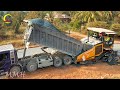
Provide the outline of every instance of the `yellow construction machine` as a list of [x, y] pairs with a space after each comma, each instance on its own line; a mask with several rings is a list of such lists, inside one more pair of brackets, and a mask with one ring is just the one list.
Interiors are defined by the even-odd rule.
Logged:
[[117, 62], [116, 63], [117, 59], [115, 58], [116, 56], [114, 49], [113, 51], [114, 39], [115, 34], [116, 36], [116, 32], [114, 32], [114, 31], [101, 28], [89, 27], [87, 29], [88, 33], [88, 36], [82, 39], [81, 38], [81, 42], [82, 42], [84, 46], [83, 47], [83, 52], [77, 56], [76, 62], [87, 61], [89, 60], [98, 61], [100, 60], [108, 62], [110, 64], [116, 64]]

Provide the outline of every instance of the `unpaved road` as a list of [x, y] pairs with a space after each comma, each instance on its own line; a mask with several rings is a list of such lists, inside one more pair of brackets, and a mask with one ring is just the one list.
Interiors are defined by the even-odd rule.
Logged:
[[76, 65], [63, 66], [59, 68], [52, 67], [48, 67], [43, 69], [39, 69], [35, 72], [31, 73], [26, 73], [24, 79], [112, 79], [110, 78], [116, 79], [120, 79], [120, 66], [116, 65], [111, 66], [106, 63], [100, 62], [100, 63], [89, 65], [85, 66], [87, 65], [75, 66]]
[[[24, 73], [24, 76], [19, 76], [21, 77], [17, 79], [120, 79], [120, 66], [118, 65], [107, 65], [109, 64], [102, 62], [100, 62], [95, 64], [89, 65], [74, 66], [76, 65], [63, 66], [58, 68], [56, 68], [52, 66], [53, 67], [48, 67], [40, 69], [36, 70], [38, 71], [32, 72], [31, 73], [29, 72]], [[3, 78], [5, 79], [9, 79], [8, 78], [4, 76]]]
[[[108, 64], [104, 62], [100, 62], [95, 64], [90, 65], [86, 65], [76, 66], [75, 65], [63, 66], [59, 68], [57, 68], [53, 67], [53, 66], [40, 69], [36, 70], [38, 71], [33, 72], [29, 73], [31, 72], [26, 72], [24, 77], [20, 77], [20, 79], [120, 79], [120, 66], [118, 65], [108, 65]], [[75, 32], [71, 32], [73, 33], [69, 36], [71, 36], [77, 39], [81, 39], [82, 36], [82, 38], [86, 36]], [[115, 41], [118, 43], [119, 43], [119, 41]]]

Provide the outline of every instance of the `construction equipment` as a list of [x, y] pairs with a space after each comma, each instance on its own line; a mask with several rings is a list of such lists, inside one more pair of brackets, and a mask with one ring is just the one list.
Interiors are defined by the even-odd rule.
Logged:
[[[88, 32], [88, 37], [81, 39], [82, 43], [89, 43], [91, 45], [96, 44], [96, 42], [103, 43], [103, 48], [102, 46], [103, 50], [102, 54], [96, 57], [97, 60], [102, 60], [108, 62], [110, 64], [116, 64], [118, 59], [117, 60], [115, 59], [117, 55], [118, 56], [120, 55], [114, 52], [119, 52], [120, 48], [119, 50], [120, 44], [117, 44], [117, 48], [118, 47], [116, 51], [115, 47], [116, 49], [116, 44], [114, 44], [114, 37], [117, 33], [111, 30], [106, 29], [102, 28], [89, 27], [87, 28]], [[106, 42], [106, 38], [110, 40], [108, 40]], [[96, 37], [95, 35], [96, 33]]]
[[[88, 38], [91, 36], [93, 36], [93, 38], [97, 39], [98, 40], [103, 42], [104, 44], [104, 48], [113, 48], [111, 47], [114, 43], [114, 37], [117, 33], [111, 30], [106, 29], [102, 28], [89, 27], [87, 28], [88, 32]], [[93, 34], [95, 34], [96, 32], [96, 37], [94, 37]]]
[[[102, 41], [94, 39], [95, 40], [91, 40], [89, 37], [89, 31], [88, 34], [88, 38], [87, 36], [88, 40], [87, 43], [82, 42], [83, 39], [80, 41], [70, 37], [66, 35], [62, 32], [60, 31], [50, 23], [47, 21], [40, 19], [34, 19], [30, 20], [26, 20], [27, 24], [28, 22], [29, 30], [28, 28], [26, 32], [27, 32], [25, 36], [28, 36], [26, 42], [35, 43], [41, 45], [43, 45], [47, 47], [56, 49], [58, 54], [56, 54], [57, 56], [58, 57], [62, 59], [63, 61], [64, 65], [66, 61], [67, 61], [66, 57], [69, 57], [69, 60], [72, 60], [72, 62], [77, 63], [83, 61], [93, 60], [97, 57], [100, 57], [98, 56], [105, 57], [103, 56], [105, 55], [101, 56], [104, 52], [104, 43]], [[106, 52], [111, 52], [110, 50]], [[86, 41], [86, 39], [83, 40]], [[113, 33], [115, 33], [114, 31]], [[108, 31], [107, 32], [108, 34]]]
[[[12, 44], [7, 44], [9, 45], [4, 45], [0, 46], [0, 73], [1, 75], [7, 73], [5, 72], [9, 72], [14, 73], [15, 71], [15, 74], [19, 74], [22, 71], [27, 69], [27, 71], [31, 71], [30, 72], [35, 70], [40, 67], [40, 68], [45, 67], [52, 65], [53, 65], [53, 60], [49, 53], [48, 53], [43, 49], [47, 49], [46, 48], [38, 47], [30, 48], [26, 49], [26, 53], [24, 59], [23, 57], [24, 49], [15, 50], [15, 49]], [[54, 51], [51, 49], [46, 50], [49, 52], [50, 52]], [[35, 58], [35, 61], [37, 57], [37, 62], [34, 61]], [[32, 66], [31, 64], [32, 62]]]
[[[81, 40], [77, 40], [69, 36], [68, 36], [59, 30], [54, 26], [52, 24], [45, 20], [40, 19], [36, 18], [38, 19], [23, 20], [28, 23], [28, 25], [24, 36], [25, 48], [21, 50], [15, 50], [12, 45], [6, 45], [0, 46], [0, 53], [1, 57], [0, 66], [0, 72], [4, 72], [8, 71], [11, 72], [15, 72], [19, 73], [21, 71], [26, 70], [30, 72], [34, 71], [38, 68], [47, 67], [52, 65], [56, 67], [59, 67], [63, 65], [69, 65], [72, 63], [78, 64], [82, 62], [88, 63], [86, 62], [90, 61], [94, 62], [98, 59], [99, 60], [104, 58], [106, 60], [110, 62], [116, 61], [113, 58], [113, 54], [111, 54], [112, 53], [114, 53], [113, 50], [105, 49], [104, 44], [105, 43], [100, 40], [99, 40], [92, 38], [89, 37], [89, 32], [87, 38]], [[30, 43], [34, 43], [40, 45], [40, 47], [28, 48], [30, 47], [28, 47]], [[108, 58], [109, 56], [109, 59], [106, 59], [106, 57]], [[111, 57], [110, 58], [110, 53], [111, 55]], [[7, 56], [6, 58], [4, 57]]]
[[[68, 62], [72, 62], [76, 63], [81, 61], [90, 60], [95, 58], [95, 56], [99, 56], [99, 54], [101, 54], [103, 52], [102, 47], [103, 45], [98, 43], [99, 45], [96, 44], [96, 48], [95, 49], [94, 45], [85, 45], [88, 46], [88, 48], [84, 47], [85, 46], [82, 42], [66, 35], [62, 32], [55, 28], [52, 24], [47, 21], [40, 19], [34, 19], [26, 21], [28, 22], [29, 28], [26, 32], [28, 33], [26, 33], [27, 41], [25, 42], [29, 42], [38, 44], [43, 45], [47, 47], [56, 49], [58, 54], [56, 54], [57, 56], [58, 57], [62, 59], [63, 61], [64, 64], [67, 64], [65, 63], [64, 62], [68, 61], [66, 60], [69, 56], [69, 60], [73, 60]], [[97, 47], [101, 47], [101, 48], [100, 52], [94, 53], [97, 48]], [[91, 49], [93, 50], [90, 50]]]

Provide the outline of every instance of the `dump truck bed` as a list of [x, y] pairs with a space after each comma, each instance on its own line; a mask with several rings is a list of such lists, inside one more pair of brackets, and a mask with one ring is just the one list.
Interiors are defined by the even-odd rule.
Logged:
[[81, 53], [83, 46], [84, 45], [80, 42], [82, 41], [80, 41], [68, 36], [59, 30], [57, 28], [47, 21], [40, 19], [30, 19], [32, 20], [28, 20], [28, 23], [29, 27], [26, 31], [27, 35], [28, 33], [27, 42], [30, 42], [46, 46], [50, 48], [52, 48], [58, 50], [58, 51], [69, 55], [74, 56], [79, 55], [77, 54]]

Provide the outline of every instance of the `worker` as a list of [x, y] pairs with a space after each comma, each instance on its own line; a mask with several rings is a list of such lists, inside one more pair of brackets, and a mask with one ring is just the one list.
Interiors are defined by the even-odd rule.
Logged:
[[104, 40], [108, 46], [109, 45], [112, 44], [112, 39], [108, 36], [106, 35], [104, 38]]
[[99, 33], [99, 40], [104, 41], [104, 37], [103, 37], [102, 33]]
[[106, 39], [104, 39], [107, 43], [110, 39], [110, 37], [108, 36], [103, 37]]

